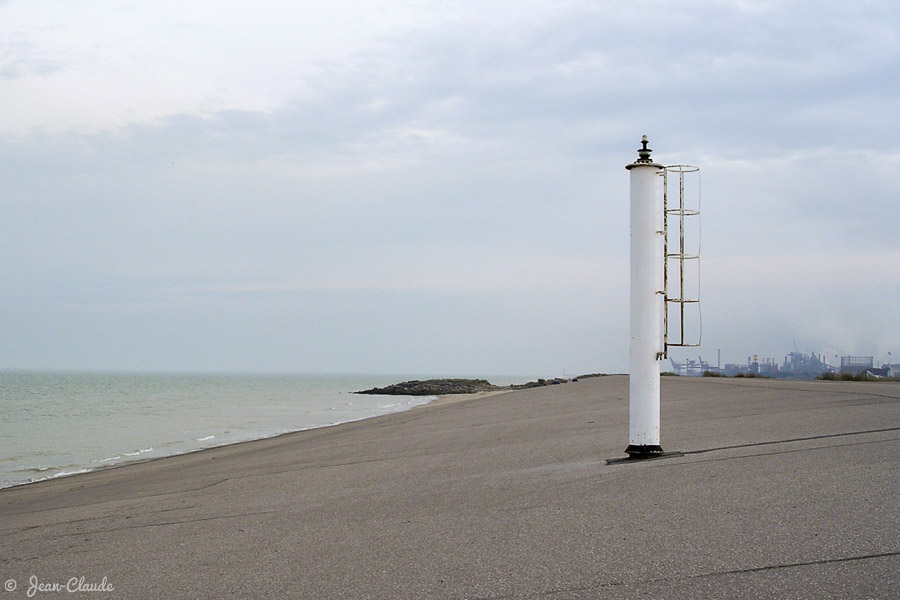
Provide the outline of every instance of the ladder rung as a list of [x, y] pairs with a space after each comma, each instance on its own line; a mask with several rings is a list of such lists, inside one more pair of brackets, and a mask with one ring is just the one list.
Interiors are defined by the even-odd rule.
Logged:
[[699, 210], [695, 209], [683, 209], [678, 208], [674, 209], [666, 209], [666, 214], [689, 216], [699, 215]]

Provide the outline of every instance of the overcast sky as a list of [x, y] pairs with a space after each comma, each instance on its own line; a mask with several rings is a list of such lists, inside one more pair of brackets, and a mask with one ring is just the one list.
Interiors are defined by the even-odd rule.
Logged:
[[628, 370], [628, 171], [644, 133], [659, 163], [699, 165], [702, 179], [702, 346], [672, 355], [743, 363], [752, 353], [781, 360], [792, 350], [861, 355], [900, 362], [900, 7], [897, 2], [688, 1], [684, 2], [480, 1], [155, 2], [0, 0], [0, 368], [257, 371], [555, 375]]

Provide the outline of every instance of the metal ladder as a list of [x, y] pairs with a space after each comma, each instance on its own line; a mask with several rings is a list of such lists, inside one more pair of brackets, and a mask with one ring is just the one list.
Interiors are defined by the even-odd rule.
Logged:
[[[663, 283], [664, 309], [663, 358], [668, 358], [668, 347], [700, 347], [702, 336], [702, 322], [699, 304], [699, 259], [700, 237], [699, 221], [700, 207], [700, 185], [699, 168], [691, 165], [671, 165], [663, 168], [663, 214], [664, 254]], [[695, 253], [690, 253], [686, 250], [685, 237], [686, 218], [697, 217], [697, 249]], [[686, 306], [697, 305], [697, 330], [696, 341], [686, 338]], [[697, 278], [695, 295], [689, 296], [685, 289], [686, 266], [692, 262], [696, 264]], [[686, 204], [685, 189], [686, 175], [691, 179], [696, 178], [696, 207]], [[677, 247], [670, 251], [669, 234], [669, 216], [677, 218], [679, 234]], [[678, 287], [677, 294], [670, 295], [670, 262], [677, 264]], [[672, 342], [669, 338], [670, 330], [669, 316], [670, 308], [674, 309], [678, 325], [677, 339]], [[676, 179], [678, 188], [677, 205], [670, 207], [669, 177]]]

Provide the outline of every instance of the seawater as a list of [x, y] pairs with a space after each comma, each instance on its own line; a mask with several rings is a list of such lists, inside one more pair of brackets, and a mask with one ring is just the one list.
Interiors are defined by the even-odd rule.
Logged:
[[211, 447], [351, 421], [401, 411], [429, 402], [434, 397], [382, 396], [357, 395], [352, 392], [398, 382], [398, 376], [334, 375], [188, 374], [0, 371], [0, 488]]

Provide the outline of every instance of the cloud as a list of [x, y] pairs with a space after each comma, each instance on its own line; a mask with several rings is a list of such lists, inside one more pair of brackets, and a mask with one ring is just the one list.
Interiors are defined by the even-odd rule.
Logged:
[[[755, 2], [641, 3], [628, 8], [589, 2], [376, 3], [220, 3], [214, 11], [203, 5], [92, 3], [82, 6], [17, 2], [0, 5], [0, 156], [6, 175], [0, 248], [1, 304], [23, 327], [0, 336], [0, 357], [18, 365], [40, 364], [40, 351], [54, 344], [51, 321], [67, 331], [52, 364], [103, 368], [125, 352], [139, 368], [142, 352], [125, 349], [128, 339], [147, 339], [146, 365], [195, 368], [294, 369], [291, 353], [304, 355], [308, 370], [472, 369], [487, 355], [489, 370], [539, 370], [544, 365], [621, 372], [627, 359], [627, 172], [641, 134], [649, 134], [659, 161], [700, 165], [703, 184], [703, 279], [707, 341], [735, 354], [779, 352], [795, 337], [861, 348], [900, 343], [885, 333], [875, 296], [895, 297], [897, 282], [880, 270], [896, 257], [897, 123], [897, 11], [892, 6]], [[787, 296], [823, 292], [866, 308], [849, 320], [836, 301], [818, 299], [808, 318], [782, 308]], [[210, 338], [220, 347], [198, 363], [189, 358]], [[92, 336], [91, 351], [75, 350], [79, 334]], [[255, 358], [236, 350], [251, 340]]]

